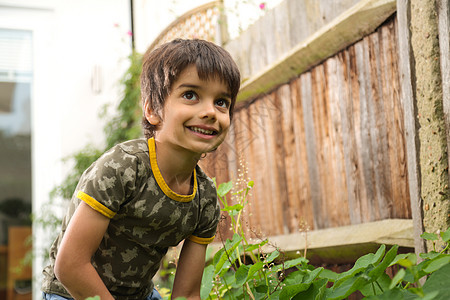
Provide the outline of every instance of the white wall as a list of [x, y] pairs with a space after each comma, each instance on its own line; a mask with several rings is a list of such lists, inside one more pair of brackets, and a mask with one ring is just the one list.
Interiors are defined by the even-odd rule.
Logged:
[[[40, 213], [40, 207], [49, 200], [49, 193], [64, 177], [70, 166], [62, 163], [61, 159], [84, 147], [88, 143], [99, 144], [103, 142], [103, 121], [97, 117], [102, 106], [107, 103], [117, 103], [120, 96], [119, 81], [127, 66], [126, 58], [130, 52], [130, 37], [126, 34], [130, 27], [129, 0], [79, 0], [75, 1], [65, 0], [18, 0], [10, 1], [0, 0], [0, 27], [5, 28], [29, 30], [33, 31], [33, 71], [31, 123], [32, 127], [33, 213]], [[40, 295], [39, 289], [42, 260], [37, 257], [34, 263], [34, 299], [39, 299]], [[44, 233], [35, 226], [35, 250], [48, 246]], [[101, 70], [98, 78], [102, 92], [94, 92], [91, 87], [92, 73], [94, 69]]]

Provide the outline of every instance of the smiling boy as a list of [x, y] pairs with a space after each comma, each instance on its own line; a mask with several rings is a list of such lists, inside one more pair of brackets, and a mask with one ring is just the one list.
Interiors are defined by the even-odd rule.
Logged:
[[161, 299], [151, 282], [167, 249], [184, 241], [176, 272], [171, 299], [181, 296], [191, 299], [200, 299], [200, 286], [204, 266], [206, 246], [213, 241], [220, 214], [215, 187], [197, 164], [202, 155], [216, 149], [223, 141], [228, 131], [240, 82], [239, 71], [231, 56], [222, 48], [212, 43], [200, 40], [174, 40], [144, 55], [143, 71], [141, 77], [141, 90], [144, 114], [143, 123], [145, 138], [126, 142], [113, 147], [89, 167], [82, 175], [63, 223], [62, 230], [51, 249], [51, 263], [44, 270], [43, 299], [83, 299], [90, 296], [98, 295], [103, 299]]

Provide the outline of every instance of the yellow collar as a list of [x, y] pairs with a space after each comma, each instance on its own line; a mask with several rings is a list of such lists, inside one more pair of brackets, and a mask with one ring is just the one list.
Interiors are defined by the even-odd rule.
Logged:
[[171, 190], [164, 180], [157, 163], [155, 141], [153, 137], [148, 140], [149, 154], [151, 167], [157, 183], [164, 193], [165, 195], [174, 200], [181, 202], [189, 202], [193, 200], [196, 194], [197, 190], [197, 183], [196, 168], [193, 172], [194, 182], [193, 193], [190, 195], [182, 195], [175, 192]]

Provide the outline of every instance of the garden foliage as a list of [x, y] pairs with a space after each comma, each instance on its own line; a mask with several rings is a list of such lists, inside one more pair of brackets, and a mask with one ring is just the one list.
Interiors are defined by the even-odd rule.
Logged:
[[[436, 234], [425, 233], [422, 238], [436, 242], [440, 237], [448, 245], [443, 249], [419, 255], [422, 260], [419, 264], [415, 253], [397, 254], [398, 246], [388, 247], [382, 244], [376, 253], [370, 253], [359, 258], [351, 269], [340, 274], [320, 267], [311, 266], [305, 257], [301, 257], [285, 260], [281, 251], [277, 250], [270, 253], [263, 253], [262, 248], [269, 240], [264, 240], [257, 243], [249, 243], [242, 227], [241, 213], [247, 203], [247, 196], [254, 183], [250, 181], [245, 187], [232, 195], [238, 200], [229, 205], [230, 194], [233, 186], [232, 182], [223, 183], [218, 186], [218, 196], [223, 205], [223, 211], [229, 215], [234, 234], [232, 238], [226, 240], [220, 250], [216, 252], [212, 260], [205, 268], [202, 282], [201, 299], [344, 299], [353, 293], [359, 291], [368, 299], [450, 299], [450, 255], [448, 251], [450, 239], [450, 230]], [[386, 269], [394, 265], [398, 265], [398, 271], [392, 279], [386, 274]], [[422, 285], [422, 278], [427, 279]]]

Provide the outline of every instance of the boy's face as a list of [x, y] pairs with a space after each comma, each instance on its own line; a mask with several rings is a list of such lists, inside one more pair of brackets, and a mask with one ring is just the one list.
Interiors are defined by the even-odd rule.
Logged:
[[178, 78], [172, 85], [170, 94], [166, 98], [163, 111], [161, 114], [162, 120], [146, 108], [146, 117], [151, 124], [159, 126], [155, 134], [155, 139], [178, 150], [182, 149], [199, 155], [213, 150], [221, 144], [226, 136], [230, 125], [230, 118], [229, 109], [231, 102], [231, 97], [227, 85], [217, 78], [212, 78], [206, 81], [200, 79], [195, 65], [190, 65], [181, 72]]

